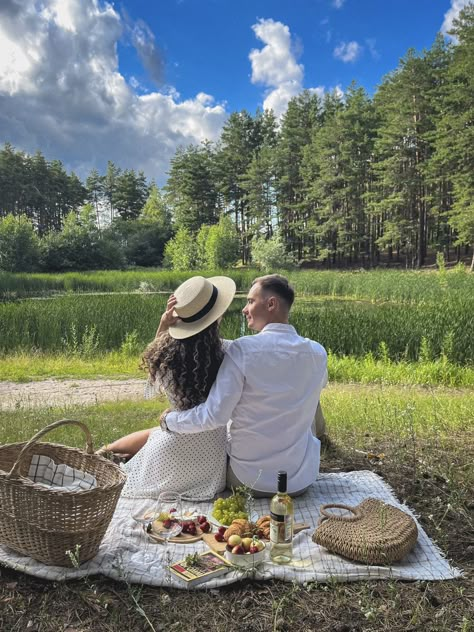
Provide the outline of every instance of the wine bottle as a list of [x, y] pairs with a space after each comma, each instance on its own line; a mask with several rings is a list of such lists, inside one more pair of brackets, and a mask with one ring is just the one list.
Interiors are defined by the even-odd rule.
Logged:
[[286, 564], [290, 562], [292, 558], [293, 524], [294, 511], [292, 498], [287, 494], [287, 473], [284, 471], [278, 471], [278, 493], [272, 498], [270, 506], [270, 541], [271, 545], [270, 552], [270, 557], [272, 561], [278, 564]]

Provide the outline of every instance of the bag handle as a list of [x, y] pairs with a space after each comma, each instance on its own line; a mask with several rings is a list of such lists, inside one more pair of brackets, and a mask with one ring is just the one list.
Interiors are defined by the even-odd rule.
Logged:
[[[360, 519], [361, 515], [360, 511], [358, 507], [354, 507], [343, 504], [325, 504], [320, 507], [320, 513], [322, 516], [319, 521], [319, 525], [323, 523], [326, 519], [333, 519], [338, 521], [347, 522], [354, 522]], [[345, 516], [334, 514], [329, 512], [328, 509], [337, 509], [335, 508], [344, 509], [354, 515], [349, 516]]]
[[64, 425], [75, 425], [81, 428], [85, 435], [86, 439], [86, 452], [91, 455], [94, 454], [92, 438], [91, 434], [87, 426], [82, 422], [74, 420], [64, 419], [50, 424], [35, 434], [26, 444], [19, 453], [18, 457], [7, 476], [8, 479], [18, 474], [18, 471], [26, 456], [41, 437], [53, 430]]

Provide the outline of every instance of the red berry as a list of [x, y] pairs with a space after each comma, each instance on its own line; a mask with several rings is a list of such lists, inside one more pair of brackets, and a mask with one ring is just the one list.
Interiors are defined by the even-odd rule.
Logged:
[[200, 524], [206, 522], [207, 522], [207, 520], [206, 516], [202, 515], [199, 515], [197, 518], [197, 522]]
[[200, 523], [200, 525], [201, 530], [205, 533], [208, 533], [210, 530], [210, 524], [207, 521]]
[[176, 511], [176, 508], [173, 508], [169, 510], [170, 515], [172, 513], [176, 513], [177, 509]]
[[222, 535], [224, 535], [225, 531], [226, 531], [226, 527], [222, 526], [221, 525], [218, 529], [218, 533]]
[[171, 527], [172, 521], [170, 519], [166, 519], [163, 523], [164, 528], [169, 529]]
[[252, 554], [258, 553], [259, 551], [258, 547], [254, 545], [252, 545], [249, 550], [249, 553]]
[[219, 542], [225, 542], [223, 534], [219, 533], [216, 533], [215, 536], [215, 540]]

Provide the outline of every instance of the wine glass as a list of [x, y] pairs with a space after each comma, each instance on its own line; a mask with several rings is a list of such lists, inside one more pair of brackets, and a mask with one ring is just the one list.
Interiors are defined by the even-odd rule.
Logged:
[[141, 531], [143, 532], [148, 524], [153, 521], [156, 511], [155, 506], [155, 502], [150, 499], [146, 499], [148, 500], [143, 500], [138, 503], [133, 503], [131, 510], [131, 516], [133, 520], [141, 526]]
[[171, 557], [168, 547], [168, 543], [170, 539], [180, 534], [182, 530], [182, 502], [180, 493], [170, 491], [160, 493], [156, 507], [156, 512], [153, 524], [153, 534], [163, 539], [165, 548], [164, 555], [166, 561], [167, 573], [169, 580], [169, 567], [171, 563]]
[[164, 540], [166, 545], [171, 538], [180, 534], [182, 530], [182, 504], [181, 495], [176, 492], [161, 492], [156, 505], [153, 526], [153, 533]]

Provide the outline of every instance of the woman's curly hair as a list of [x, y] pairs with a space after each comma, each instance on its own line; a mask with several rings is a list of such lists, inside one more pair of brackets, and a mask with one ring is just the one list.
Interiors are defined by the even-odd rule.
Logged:
[[218, 323], [216, 321], [206, 329], [184, 340], [173, 339], [167, 331], [159, 335], [145, 350], [143, 354], [141, 368], [148, 370], [152, 381], [158, 382], [161, 390], [172, 400], [175, 407], [181, 410], [189, 409], [205, 401], [215, 380], [224, 356], [224, 351], [221, 339], [218, 332]]

